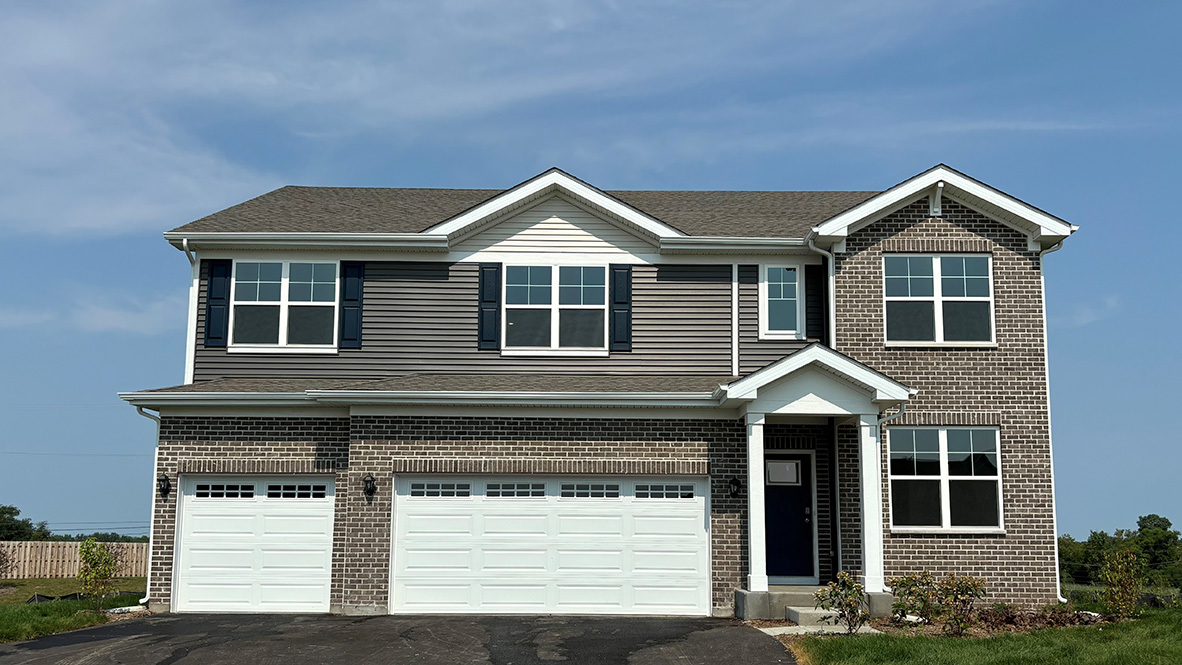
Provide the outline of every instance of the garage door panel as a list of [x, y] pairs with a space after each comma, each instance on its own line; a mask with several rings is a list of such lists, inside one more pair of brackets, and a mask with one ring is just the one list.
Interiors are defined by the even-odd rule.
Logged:
[[[330, 594], [334, 491], [332, 477], [256, 476], [184, 476], [181, 482], [181, 501], [176, 550], [177, 586], [174, 609], [180, 612], [328, 612]], [[324, 499], [265, 495], [267, 484], [290, 485], [310, 483], [324, 487]], [[209, 486], [223, 484], [255, 489], [232, 497], [199, 497], [195, 490], [198, 484]]]
[[[395, 513], [391, 611], [402, 612], [665, 614], [701, 615], [709, 613], [709, 552], [705, 494], [706, 484], [702, 479], [677, 479], [694, 488], [693, 497], [663, 499], [635, 498], [634, 487], [639, 480], [551, 477], [469, 478], [397, 478]], [[464, 482], [472, 491], [465, 497], [408, 496], [409, 484]], [[563, 485], [614, 487], [615, 497], [563, 496]], [[507, 484], [545, 485], [545, 496], [514, 497], [499, 494]], [[485, 496], [487, 484], [495, 482], [497, 495]]]

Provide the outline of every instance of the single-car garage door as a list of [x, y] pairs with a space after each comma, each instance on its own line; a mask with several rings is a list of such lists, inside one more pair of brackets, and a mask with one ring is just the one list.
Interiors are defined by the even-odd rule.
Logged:
[[397, 478], [391, 611], [398, 613], [433, 612], [707, 615], [710, 610], [710, 591], [707, 480], [702, 478], [458, 477], [409, 476]]
[[334, 485], [332, 476], [185, 476], [181, 476], [180, 519], [177, 529], [175, 611], [188, 612], [327, 612], [329, 608], [333, 521]]

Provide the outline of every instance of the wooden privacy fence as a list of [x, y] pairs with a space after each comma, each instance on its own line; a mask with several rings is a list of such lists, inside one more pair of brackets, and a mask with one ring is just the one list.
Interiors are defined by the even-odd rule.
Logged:
[[[59, 578], [76, 577], [80, 566], [80, 542], [26, 541], [0, 541], [0, 548], [9, 554], [13, 564], [7, 574], [0, 574], [0, 578], [16, 579], [27, 578]], [[110, 546], [122, 551], [122, 567], [119, 573], [121, 577], [146, 577], [148, 543], [111, 543]]]

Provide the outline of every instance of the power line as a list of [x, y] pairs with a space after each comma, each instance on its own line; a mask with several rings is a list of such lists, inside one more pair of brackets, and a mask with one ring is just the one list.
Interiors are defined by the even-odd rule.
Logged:
[[107, 453], [75, 453], [53, 452], [37, 452], [15, 451], [0, 451], [0, 455], [37, 456], [85, 457], [149, 457], [152, 455], [146, 454], [129, 454]]

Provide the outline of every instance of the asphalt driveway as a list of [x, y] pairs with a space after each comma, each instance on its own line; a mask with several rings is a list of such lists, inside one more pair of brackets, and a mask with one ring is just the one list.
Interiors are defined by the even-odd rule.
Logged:
[[587, 664], [608, 665], [632, 663], [693, 665], [738, 662], [755, 665], [794, 662], [778, 641], [735, 620], [700, 618], [463, 616], [363, 617], [288, 615], [161, 615], [121, 622], [21, 643], [0, 645], [0, 664], [47, 663], [198, 665], [227, 663], [299, 665], [343, 663], [450, 665], [462, 663], [486, 663], [492, 665]]

